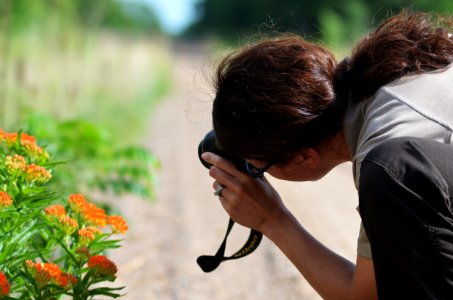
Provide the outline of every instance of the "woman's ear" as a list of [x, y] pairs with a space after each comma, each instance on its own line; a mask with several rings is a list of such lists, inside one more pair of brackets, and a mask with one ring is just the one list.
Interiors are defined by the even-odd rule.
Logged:
[[317, 166], [320, 160], [320, 156], [318, 152], [314, 149], [313, 148], [309, 148], [303, 153], [304, 157], [305, 163], [310, 169], [315, 169]]
[[318, 152], [315, 149], [311, 148], [307, 148], [301, 151], [293, 157], [293, 161], [297, 164], [304, 165], [311, 169], [312, 169], [316, 168], [320, 160], [320, 156]]

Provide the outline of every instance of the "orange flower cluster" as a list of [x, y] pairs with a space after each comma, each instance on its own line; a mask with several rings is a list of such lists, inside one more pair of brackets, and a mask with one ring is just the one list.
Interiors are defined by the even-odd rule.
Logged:
[[11, 285], [8, 281], [4, 273], [0, 271], [0, 298], [2, 298], [8, 295], [9, 291], [10, 291]]
[[62, 224], [63, 228], [68, 235], [73, 233], [78, 227], [78, 225], [77, 221], [66, 215], [65, 215], [58, 218], [59, 222]]
[[0, 191], [0, 208], [7, 207], [11, 205], [12, 205], [13, 202], [11, 197], [4, 191]]
[[107, 215], [106, 215], [104, 210], [98, 207], [92, 203], [87, 203], [82, 214], [85, 219], [89, 222], [98, 226], [102, 227], [106, 226], [107, 222]]
[[93, 226], [89, 226], [83, 228], [78, 231], [79, 238], [79, 242], [83, 245], [85, 245], [89, 243], [90, 241], [94, 240], [97, 234], [101, 234], [102, 232], [101, 230]]
[[5, 164], [7, 172], [10, 174], [13, 174], [19, 172], [24, 172], [26, 169], [27, 164], [25, 158], [20, 155], [16, 154], [13, 156], [6, 156]]
[[84, 207], [87, 202], [87, 201], [83, 195], [79, 194], [73, 194], [69, 196], [69, 203], [72, 209], [76, 212], [80, 213], [82, 212]]
[[107, 216], [104, 210], [89, 202], [85, 199], [83, 195], [78, 194], [74, 194], [70, 196], [69, 203], [72, 209], [77, 212], [81, 214], [84, 219], [91, 224], [96, 225], [102, 227], [106, 226], [107, 222]]
[[46, 215], [51, 219], [49, 220], [56, 220], [57, 222], [63, 226], [63, 228], [67, 234], [71, 234], [78, 228], [78, 224], [76, 220], [73, 219], [67, 215], [65, 209], [62, 205], [56, 204], [46, 208], [45, 211]]
[[90, 258], [87, 263], [89, 268], [93, 270], [95, 274], [96, 275], [102, 278], [105, 277], [112, 279], [116, 279], [117, 268], [114, 262], [113, 262], [106, 257], [102, 255], [95, 255]]
[[[45, 156], [43, 157], [48, 158], [49, 156], [47, 152], [37, 145], [36, 140], [36, 138], [32, 136], [25, 133], [21, 133], [20, 138], [20, 144], [32, 154], [40, 156]], [[18, 133], [7, 133], [0, 129], [0, 141], [2, 140], [6, 140], [7, 144], [10, 145], [15, 144], [18, 138]]]
[[27, 268], [28, 268], [36, 282], [39, 288], [42, 288], [49, 284], [55, 284], [67, 289], [71, 288], [73, 286], [77, 283], [77, 278], [67, 273], [61, 271], [58, 265], [51, 263], [36, 263], [30, 260], [26, 260]]
[[[82, 245], [87, 245], [96, 238], [96, 236], [103, 233], [99, 227], [103, 227], [108, 224], [112, 227], [112, 233], [125, 233], [128, 229], [128, 225], [122, 216], [107, 216], [103, 209], [99, 208], [93, 204], [88, 202], [82, 194], [72, 194], [69, 198], [69, 204], [73, 213], [80, 214], [84, 222], [80, 226], [83, 227], [78, 230], [79, 243]], [[79, 226], [77, 221], [69, 216], [68, 216], [64, 206], [57, 204], [45, 208], [45, 212], [50, 221], [57, 222], [61, 225], [68, 235], [73, 233]]]
[[46, 214], [51, 216], [55, 216], [58, 217], [66, 215], [66, 212], [64, 206], [57, 204], [50, 206], [45, 209]]
[[65, 272], [61, 272], [61, 273], [57, 280], [57, 284], [65, 289], [69, 289], [73, 287], [77, 284], [77, 278], [70, 274]]
[[44, 167], [33, 164], [31, 164], [27, 166], [26, 173], [26, 179], [32, 182], [44, 183], [51, 179], [51, 175], [49, 171], [47, 171]]
[[107, 222], [108, 224], [112, 226], [113, 232], [114, 233], [121, 233], [123, 234], [127, 232], [128, 228], [128, 226], [126, 222], [123, 217], [119, 216], [109, 216]]

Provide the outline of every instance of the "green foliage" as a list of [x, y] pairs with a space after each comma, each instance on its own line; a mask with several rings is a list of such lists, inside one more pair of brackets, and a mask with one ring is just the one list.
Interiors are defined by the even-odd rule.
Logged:
[[106, 0], [41, 0], [37, 1], [19, 0], [0, 0], [0, 126], [7, 129], [22, 128], [34, 134], [43, 142], [56, 159], [71, 163], [58, 165], [58, 171], [51, 183], [53, 189], [64, 192], [80, 191], [92, 195], [94, 191], [109, 191], [115, 194], [132, 193], [152, 200], [158, 162], [151, 152], [143, 146], [136, 146], [138, 137], [143, 135], [153, 106], [170, 88], [169, 62], [165, 47], [151, 40], [134, 36], [125, 38], [123, 33], [154, 31], [152, 12], [144, 4]]
[[103, 28], [129, 32], [135, 32], [152, 33], [161, 32], [161, 28], [157, 18], [151, 8], [144, 3], [138, 2], [126, 2], [110, 0], [73, 0], [69, 1], [65, 0], [40, 0], [36, 1], [22, 0], [0, 0], [0, 10], [5, 21], [8, 22], [13, 31], [25, 31], [34, 26], [46, 25], [50, 22], [54, 22], [57, 18], [59, 23], [71, 24], [78, 24], [87, 28], [94, 29]]
[[[17, 128], [22, 112], [29, 109], [50, 114], [60, 119], [80, 117], [93, 120], [113, 131], [125, 128], [120, 123], [127, 123], [136, 128], [142, 128], [148, 117], [154, 101], [168, 91], [170, 87], [168, 69], [170, 62], [168, 53], [164, 52], [165, 44], [145, 37], [131, 36], [129, 29], [133, 31], [140, 26], [127, 23], [126, 18], [138, 22], [145, 20], [151, 22], [152, 18], [146, 15], [149, 8], [137, 2], [121, 2], [109, 0], [92, 1], [88, 0], [41, 0], [37, 1], [19, 0], [0, 0], [0, 126], [7, 128]], [[142, 26], [143, 32], [153, 31]], [[129, 131], [127, 138], [137, 133]], [[115, 122], [111, 121], [111, 115], [115, 115]]]
[[49, 116], [34, 114], [25, 122], [25, 130], [31, 133], [47, 144], [48, 151], [53, 153], [58, 160], [68, 161], [69, 163], [58, 166], [58, 172], [53, 181], [53, 185], [70, 192], [79, 191], [86, 193], [98, 190], [105, 192], [106, 191], [119, 195], [126, 193], [131, 193], [147, 199], [154, 199], [154, 188], [157, 181], [157, 171], [159, 167], [159, 161], [150, 151], [143, 146], [119, 146], [115, 144], [116, 137], [111, 136], [108, 130], [83, 119], [77, 119], [58, 121]]
[[188, 29], [187, 35], [198, 36], [208, 34], [215, 34], [234, 42], [241, 41], [243, 36], [248, 36], [257, 32], [268, 34], [289, 31], [299, 33], [311, 39], [322, 40], [334, 47], [340, 48], [350, 43], [392, 13], [398, 12], [402, 8], [410, 8], [414, 10], [431, 11], [442, 13], [453, 13], [453, 1], [449, 0], [430, 1], [426, 0], [347, 0], [343, 1], [331, 0], [304, 1], [298, 0], [283, 0], [277, 1], [267, 0], [234, 1], [226, 0], [202, 0], [198, 5], [200, 19]]
[[345, 1], [341, 11], [336, 10], [328, 7], [321, 9], [317, 16], [320, 28], [322, 31], [322, 40], [333, 49], [337, 53], [341, 53], [346, 45], [351, 45], [357, 37], [358, 38], [363, 32], [363, 25], [368, 23], [369, 17], [367, 8], [362, 1], [358, 0]]
[[[161, 27], [155, 14], [152, 10], [150, 6], [140, 2], [118, 2], [120, 1], [112, 2], [110, 0], [110, 5], [106, 7], [106, 11], [105, 16], [100, 23], [101, 26], [122, 31], [135, 32], [152, 33], [161, 32]], [[97, 2], [90, 0], [83, 0], [88, 4], [92, 5]], [[89, 5], [83, 5], [85, 11]]]
[[88, 201], [81, 194], [74, 194], [69, 197], [63, 197], [50, 183], [51, 177], [55, 177], [57, 162], [50, 159], [46, 150], [38, 146], [34, 137], [24, 133], [6, 133], [0, 130], [0, 299], [26, 299], [43, 300], [58, 299], [64, 294], [79, 300], [91, 299], [98, 294], [117, 299], [120, 288], [103, 287], [102, 282], [115, 280], [117, 269], [114, 263], [102, 254], [107, 250], [120, 247], [120, 241], [112, 236], [127, 232], [127, 225], [121, 216], [107, 216], [104, 211]]

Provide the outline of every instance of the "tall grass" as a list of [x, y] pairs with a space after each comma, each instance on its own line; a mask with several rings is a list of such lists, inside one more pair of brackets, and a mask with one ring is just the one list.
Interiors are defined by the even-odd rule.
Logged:
[[54, 12], [48, 14], [44, 21], [36, 23], [32, 20], [17, 31], [9, 20], [15, 16], [4, 16], [0, 26], [0, 126], [7, 129], [14, 129], [22, 124], [30, 113], [46, 113], [58, 119], [83, 118], [106, 127], [113, 132], [129, 137], [142, 130], [154, 102], [170, 89], [169, 70], [170, 59], [167, 54], [165, 40], [156, 38], [128, 37], [123, 35], [91, 29], [81, 25], [74, 21], [68, 20]]

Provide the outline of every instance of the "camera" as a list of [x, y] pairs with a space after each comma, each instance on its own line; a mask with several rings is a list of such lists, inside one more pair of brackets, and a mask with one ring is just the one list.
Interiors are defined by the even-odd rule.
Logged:
[[[231, 256], [224, 257], [226, 246], [227, 238], [235, 222], [230, 218], [224, 240], [215, 255], [203, 255], [198, 257], [197, 262], [198, 264], [204, 272], [210, 272], [214, 270], [224, 261], [241, 258], [250, 254], [258, 247], [262, 238], [262, 233], [251, 228], [249, 237], [243, 246]], [[232, 162], [236, 166], [239, 171], [247, 171], [246, 161], [228, 154], [221, 150], [217, 142], [215, 131], [211, 130], [206, 135], [199, 144], [198, 149], [198, 156], [202, 164], [209, 169], [212, 165], [203, 160], [201, 156], [204, 152], [212, 152]]]
[[221, 149], [218, 145], [216, 138], [216, 134], [214, 130], [210, 130], [206, 135], [199, 144], [198, 149], [198, 155], [201, 162], [205, 167], [209, 169], [212, 165], [203, 160], [201, 156], [204, 152], [211, 152], [216, 154], [232, 162], [236, 166], [238, 170], [246, 172], [246, 165], [245, 160], [232, 156], [225, 152], [221, 150]]

